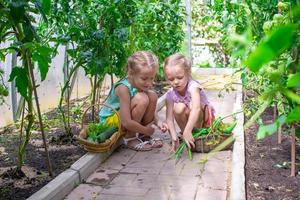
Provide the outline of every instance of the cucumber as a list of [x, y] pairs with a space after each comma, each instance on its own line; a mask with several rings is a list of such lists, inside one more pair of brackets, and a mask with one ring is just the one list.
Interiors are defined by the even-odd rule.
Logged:
[[209, 131], [208, 130], [207, 128], [194, 128], [193, 135], [194, 138], [197, 139], [201, 136], [203, 135], [207, 135]]
[[225, 134], [230, 134], [236, 126], [237, 125], [237, 121], [235, 121], [231, 124], [228, 124], [230, 125], [222, 129], [220, 129], [221, 132]]
[[94, 143], [96, 143], [98, 141], [96, 140], [92, 137], [88, 136], [90, 137], [87, 137], [87, 141]]
[[97, 139], [98, 143], [106, 142], [105, 141], [105, 140], [110, 138], [118, 129], [117, 127], [112, 127], [108, 128], [100, 134], [97, 136]]

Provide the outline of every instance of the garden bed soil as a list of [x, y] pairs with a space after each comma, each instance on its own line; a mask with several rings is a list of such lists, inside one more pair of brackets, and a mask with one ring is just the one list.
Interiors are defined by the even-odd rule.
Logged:
[[[19, 176], [11, 172], [15, 171], [17, 160], [17, 152], [19, 141], [19, 129], [14, 125], [3, 128], [0, 132], [0, 200], [22, 200], [27, 198], [40, 189], [62, 172], [69, 168], [72, 164], [85, 154], [85, 152], [75, 139], [71, 137], [62, 137], [64, 134], [64, 130], [60, 123], [58, 123], [59, 119], [57, 118], [58, 112], [56, 108], [44, 116], [47, 116], [47, 120], [43, 120], [46, 136], [49, 143], [48, 148], [50, 158], [52, 165], [54, 177], [52, 179], [48, 174], [48, 169], [46, 159], [44, 146], [42, 141], [42, 137], [39, 131], [38, 124], [39, 123], [35, 122], [31, 138], [27, 147], [24, 165], [22, 168], [22, 172], [26, 175], [19, 174]], [[79, 121], [80, 116], [77, 108], [77, 111], [73, 113], [71, 125], [71, 131], [74, 135], [78, 135], [80, 128]], [[72, 105], [74, 109], [74, 101]]]
[[[17, 160], [17, 151], [19, 139], [18, 138], [18, 134], [14, 133], [1, 133], [0, 138], [1, 153], [0, 154], [0, 200], [17, 200], [26, 199], [53, 179], [48, 174], [48, 168], [46, 162], [44, 147], [42, 141], [41, 134], [33, 134], [34, 139], [31, 140], [28, 146], [24, 165], [22, 169], [26, 176], [22, 177], [17, 177], [9, 172], [15, 168]], [[86, 153], [78, 144], [77, 141], [66, 143], [50, 143], [48, 149], [52, 165], [54, 176], [56, 176], [71, 166], [78, 159]], [[55, 137], [61, 134], [61, 130], [57, 129], [55, 131], [46, 133], [48, 138]]]
[[[291, 159], [291, 145], [290, 138], [286, 133], [289, 129], [283, 128], [282, 144], [278, 144], [277, 137], [277, 133], [262, 140], [256, 141], [256, 133], [258, 129], [258, 125], [254, 125], [245, 131], [246, 161], [246, 192], [248, 200], [300, 200], [300, 178], [299, 167], [296, 167], [296, 177], [291, 177], [290, 161]], [[262, 117], [265, 123], [271, 123], [273, 119], [273, 113], [271, 108], [265, 111]], [[295, 161], [299, 164], [300, 147], [298, 142], [296, 149], [296, 154], [299, 158]]]

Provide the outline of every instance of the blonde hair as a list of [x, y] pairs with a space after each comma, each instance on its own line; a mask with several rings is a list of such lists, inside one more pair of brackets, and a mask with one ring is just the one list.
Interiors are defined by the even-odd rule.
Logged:
[[191, 75], [191, 64], [190, 60], [186, 58], [183, 54], [177, 53], [174, 54], [166, 58], [164, 62], [164, 70], [167, 67], [178, 66], [182, 67], [188, 75]]
[[128, 58], [127, 63], [126, 70], [127, 68], [127, 73], [138, 73], [142, 68], [149, 67], [153, 68], [156, 70], [157, 70], [159, 65], [157, 57], [151, 52], [149, 51], [138, 51]]

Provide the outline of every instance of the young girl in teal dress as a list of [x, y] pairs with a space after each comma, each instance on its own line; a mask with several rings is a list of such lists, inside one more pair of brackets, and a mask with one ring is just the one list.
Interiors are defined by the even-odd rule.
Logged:
[[[127, 76], [123, 79], [114, 84], [109, 94], [105, 104], [109, 105], [119, 112], [122, 129], [126, 130], [126, 134], [124, 137], [124, 142], [126, 147], [136, 150], [141, 151], [151, 150], [153, 148], [162, 147], [162, 140], [152, 138], [154, 131], [152, 124], [156, 124], [155, 110], [158, 97], [156, 93], [152, 90], [154, 79], [159, 66], [157, 57], [152, 52], [146, 51], [138, 51], [128, 58], [127, 67]], [[99, 114], [100, 121], [104, 123], [116, 123], [118, 119], [116, 115], [110, 108], [102, 107]]]

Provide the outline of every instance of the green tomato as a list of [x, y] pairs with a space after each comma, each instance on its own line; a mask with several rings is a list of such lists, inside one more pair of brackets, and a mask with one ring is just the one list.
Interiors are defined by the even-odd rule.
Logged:
[[269, 79], [273, 82], [278, 82], [279, 81], [281, 77], [281, 73], [278, 71], [274, 71], [270, 73], [269, 74]]
[[267, 75], [273, 73], [274, 72], [274, 68], [270, 67], [272, 66], [266, 65], [268, 66], [263, 67], [261, 71], [261, 72], [263, 75]]
[[273, 16], [273, 20], [278, 22], [282, 22], [284, 18], [284, 16], [280, 14], [276, 14]]
[[283, 11], [287, 11], [289, 9], [289, 5], [286, 3], [282, 2], [278, 2], [277, 6], [278, 8], [279, 9]]
[[273, 22], [271, 21], [266, 21], [263, 25], [263, 29], [265, 33], [269, 32], [271, 29], [273, 25]]
[[245, 114], [248, 118], [251, 114], [251, 111], [247, 110], [245, 113]]

